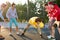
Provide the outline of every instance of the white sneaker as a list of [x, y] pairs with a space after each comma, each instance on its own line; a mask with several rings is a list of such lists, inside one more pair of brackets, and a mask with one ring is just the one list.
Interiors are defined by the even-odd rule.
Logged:
[[50, 39], [54, 40], [56, 39], [51, 37], [53, 36], [50, 35], [46, 37], [48, 37], [48, 39]]
[[20, 29], [21, 32], [24, 32], [22, 31], [24, 30]]
[[48, 38], [49, 40], [51, 37], [51, 35], [47, 36]]
[[15, 33], [18, 34], [19, 34], [19, 32]]
[[9, 35], [13, 34], [11, 33], [10, 31]]
[[54, 40], [56, 39], [51, 39]]

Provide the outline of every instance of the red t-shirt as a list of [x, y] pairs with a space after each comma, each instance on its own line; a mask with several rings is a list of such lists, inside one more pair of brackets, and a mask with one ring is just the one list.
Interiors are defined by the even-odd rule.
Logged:
[[53, 10], [50, 6], [48, 9], [48, 14], [47, 14], [49, 18], [49, 20], [51, 20], [55, 19], [53, 16]]
[[57, 21], [60, 21], [60, 15], [57, 16]]
[[57, 21], [60, 21], [60, 7], [59, 9], [58, 5], [55, 4], [53, 9], [48, 6], [47, 8], [48, 12], [48, 14], [47, 14], [50, 20], [51, 19], [55, 19], [56, 17]]
[[52, 16], [51, 10], [52, 11], [51, 7], [47, 6], [47, 9], [46, 9], [48, 13], [47, 15], [49, 18], [49, 20]]
[[60, 19], [60, 7], [59, 9], [58, 5], [54, 5], [54, 7], [52, 11], [53, 15], [52, 13], [53, 17], [55, 17], [57, 20], [58, 22]]

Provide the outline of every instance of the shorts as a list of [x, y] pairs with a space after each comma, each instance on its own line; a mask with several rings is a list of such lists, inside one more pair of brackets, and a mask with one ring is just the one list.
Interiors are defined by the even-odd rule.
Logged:
[[58, 28], [59, 27], [60, 29], [60, 21], [56, 21], [55, 20], [54, 25], [56, 24]]
[[49, 25], [48, 23], [50, 30], [53, 25], [54, 25], [55, 19], [54, 18], [53, 20], [49, 21]]
[[10, 27], [12, 27], [12, 23], [14, 23], [17, 28], [18, 24], [15, 18], [10, 18]]

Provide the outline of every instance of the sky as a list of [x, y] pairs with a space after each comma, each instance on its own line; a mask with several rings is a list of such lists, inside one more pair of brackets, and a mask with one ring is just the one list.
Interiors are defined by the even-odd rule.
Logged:
[[[10, 2], [10, 3], [13, 3], [14, 2], [15, 4], [19, 4], [20, 3], [20, 4], [24, 4], [27, 3], [27, 0], [0, 0], [0, 4], [2, 4], [2, 3]], [[32, 0], [33, 2], [35, 2], [35, 0]], [[31, 1], [31, 0], [30, 0]]]
[[0, 0], [0, 4], [8, 2], [13, 3], [14, 1], [15, 4], [19, 4], [19, 3], [23, 4], [27, 2], [27, 0]]

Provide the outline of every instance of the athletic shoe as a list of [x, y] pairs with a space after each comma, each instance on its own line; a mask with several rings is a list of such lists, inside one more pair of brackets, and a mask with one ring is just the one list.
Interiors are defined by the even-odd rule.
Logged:
[[19, 33], [20, 32], [15, 33], [18, 35]]
[[23, 36], [25, 34], [23, 33], [20, 35]]
[[9, 34], [10, 35], [12, 35], [11, 31]]
[[55, 38], [51, 37], [52, 40], [55, 40]]
[[47, 36], [48, 38], [49, 40], [51, 37], [51, 35]]

